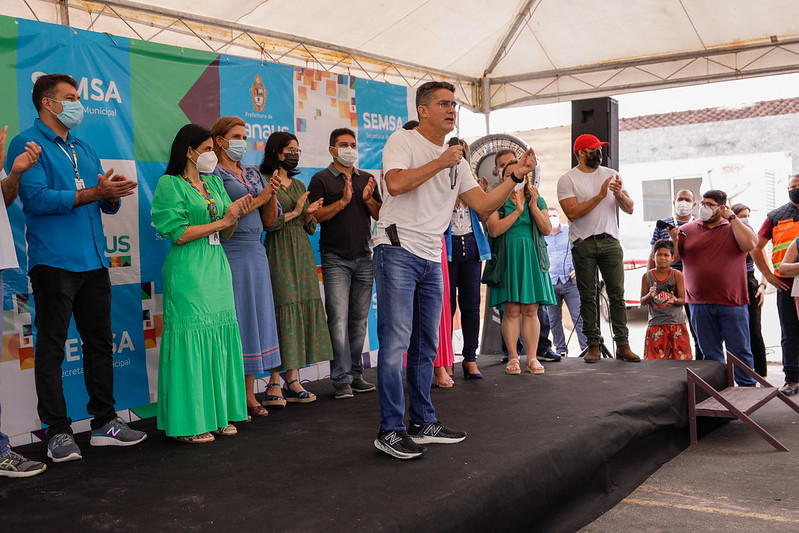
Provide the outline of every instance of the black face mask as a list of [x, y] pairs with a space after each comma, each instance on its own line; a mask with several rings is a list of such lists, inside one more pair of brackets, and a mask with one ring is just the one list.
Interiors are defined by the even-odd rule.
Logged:
[[799, 189], [788, 190], [789, 197], [791, 202], [799, 205]]
[[299, 160], [299, 154], [294, 154], [288, 153], [284, 155], [284, 159], [281, 163], [281, 166], [286, 170], [294, 170], [298, 166]]
[[599, 167], [602, 159], [602, 154], [600, 149], [596, 149], [587, 156], [586, 161], [586, 165], [591, 168], [595, 169]]

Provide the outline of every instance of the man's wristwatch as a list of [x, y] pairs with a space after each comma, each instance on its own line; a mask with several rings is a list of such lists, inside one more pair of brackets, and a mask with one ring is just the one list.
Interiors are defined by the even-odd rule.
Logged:
[[516, 177], [516, 176], [513, 171], [510, 174], [510, 178], [516, 183], [521, 183], [525, 180], [524, 179], [523, 177], [520, 178]]
[[738, 216], [737, 215], [733, 213], [732, 215], [731, 213], [728, 219], [731, 223], [731, 221], [738, 218]]

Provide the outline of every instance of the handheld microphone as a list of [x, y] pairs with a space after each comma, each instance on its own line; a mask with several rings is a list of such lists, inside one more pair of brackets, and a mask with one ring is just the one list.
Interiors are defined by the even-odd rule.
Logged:
[[[455, 189], [457, 178], [457, 170], [458, 164], [450, 168], [450, 179], [451, 189]], [[457, 146], [460, 144], [460, 140], [456, 137], [451, 137], [448, 143], [449, 146]]]
[[[656, 223], [656, 227], [659, 229], [665, 229], [669, 231], [675, 227], [677, 226], [670, 224], [663, 220], [658, 220]], [[680, 235], [685, 236], [687, 235], [681, 230], [679, 230]]]

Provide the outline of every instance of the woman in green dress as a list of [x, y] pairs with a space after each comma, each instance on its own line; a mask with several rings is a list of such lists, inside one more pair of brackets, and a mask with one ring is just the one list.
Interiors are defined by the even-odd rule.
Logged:
[[183, 442], [200, 443], [214, 441], [214, 435], [234, 435], [238, 432], [231, 422], [247, 420], [247, 414], [241, 342], [234, 302], [231, 271], [220, 241], [230, 236], [236, 228], [238, 218], [247, 212], [252, 199], [249, 194], [232, 203], [220, 179], [212, 174], [217, 162], [210, 131], [192, 123], [180, 129], [173, 142], [169, 162], [164, 175], [158, 181], [152, 201], [152, 219], [157, 232], [172, 243], [162, 268], [163, 288], [164, 326], [160, 347], [157, 425], [169, 436]]
[[[284, 211], [267, 230], [265, 245], [269, 262], [274, 298], [282, 365], [278, 371], [272, 371], [263, 404], [267, 406], [283, 406], [286, 402], [307, 403], [315, 400], [316, 396], [303, 388], [298, 377], [298, 369], [308, 365], [332, 359], [332, 348], [323, 305], [321, 300], [316, 263], [309, 239], [316, 229], [317, 222], [313, 215], [322, 205], [322, 200], [307, 204], [308, 193], [303, 183], [296, 178], [300, 152], [296, 136], [287, 132], [274, 132], [268, 138], [260, 168], [261, 174], [271, 176], [277, 169], [281, 182], [277, 197]], [[279, 371], [285, 371], [285, 385], [281, 390]]]
[[[551, 228], [546, 203], [529, 181], [525, 180], [524, 188], [513, 192], [500, 210], [489, 216], [487, 223], [489, 232], [496, 242], [497, 237], [504, 236], [505, 246], [493, 252], [506, 254], [502, 287], [492, 287], [489, 293], [489, 305], [504, 311], [501, 327], [509, 355], [506, 374], [521, 374], [517, 344], [521, 332], [528, 353], [527, 368], [530, 373], [540, 374], [546, 371], [536, 357], [540, 326], [537, 316], [538, 305], [555, 305], [555, 294], [548, 271], [549, 265], [544, 236], [550, 234]], [[509, 179], [518, 162], [512, 159], [503, 169], [503, 180]]]

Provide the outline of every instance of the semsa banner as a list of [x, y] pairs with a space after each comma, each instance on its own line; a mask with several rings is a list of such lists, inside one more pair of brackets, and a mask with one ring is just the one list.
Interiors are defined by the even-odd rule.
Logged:
[[395, 131], [401, 128], [409, 120], [408, 95], [408, 90], [404, 87], [367, 80], [355, 79], [355, 89], [358, 95], [357, 115], [358, 127], [359, 163], [360, 168], [369, 169], [382, 169], [382, 149], [389, 136]]
[[[173, 137], [189, 121], [209, 128], [219, 116], [236, 115], [245, 121], [250, 144], [244, 164], [260, 165], [265, 142], [275, 130], [297, 133], [302, 151], [298, 178], [307, 184], [313, 174], [331, 163], [327, 140], [332, 129], [344, 126], [359, 132], [360, 167], [379, 174], [381, 149], [389, 134], [407, 119], [412, 89], [325, 72], [182, 48], [21, 19], [0, 18], [0, 98], [12, 105], [0, 107], [0, 126], [9, 125], [9, 139], [32, 126], [37, 115], [30, 97], [34, 82], [43, 74], [66, 73], [76, 78], [86, 117], [73, 133], [93, 146], [106, 170], [112, 167], [140, 184], [133, 195], [123, 199], [119, 213], [103, 216], [105, 252], [111, 263], [113, 348], [116, 408], [126, 417], [151, 416], [157, 397], [158, 357], [163, 318], [161, 267], [171, 243], [156, 234], [151, 215], [152, 196], [159, 178], [164, 174]], [[0, 366], [0, 402], [3, 407], [2, 428], [16, 445], [43, 439], [34, 384], [35, 304], [28, 281], [24, 217], [19, 199], [8, 210], [20, 268], [3, 272], [4, 293]], [[82, 372], [83, 357], [80, 338], [73, 321], [68, 332], [62, 375], [68, 410], [76, 431], [88, 430], [87, 398]], [[373, 308], [368, 324], [369, 332], [364, 348], [366, 367], [375, 363], [370, 353], [377, 349]], [[327, 378], [328, 366], [323, 363], [300, 370], [301, 379]], [[316, 252], [318, 234], [310, 237]]]

